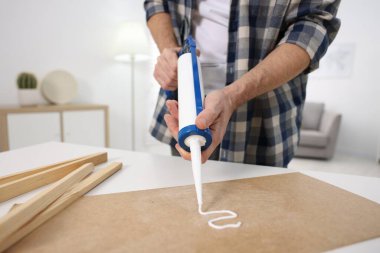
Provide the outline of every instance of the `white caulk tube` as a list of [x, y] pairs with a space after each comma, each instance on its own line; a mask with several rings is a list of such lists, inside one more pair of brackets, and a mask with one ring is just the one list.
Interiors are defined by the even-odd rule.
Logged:
[[196, 55], [196, 46], [194, 41], [190, 36], [186, 39], [185, 44], [180, 53], [178, 60], [178, 96], [179, 124], [178, 143], [186, 151], [191, 152], [192, 166], [193, 173], [197, 197], [198, 205], [202, 206], [202, 191], [201, 168], [201, 151], [207, 148], [211, 143], [211, 133], [209, 129], [201, 130], [195, 126], [195, 121], [197, 116], [203, 109], [203, 103], [204, 97], [201, 71], [199, 61]]

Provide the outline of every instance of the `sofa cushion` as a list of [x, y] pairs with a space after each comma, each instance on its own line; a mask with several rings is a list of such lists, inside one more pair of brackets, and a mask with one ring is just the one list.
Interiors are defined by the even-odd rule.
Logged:
[[300, 141], [299, 146], [319, 147], [322, 148], [326, 147], [328, 143], [328, 138], [326, 134], [317, 131], [311, 130], [306, 130], [304, 129], [300, 131]]
[[302, 125], [301, 128], [303, 129], [318, 130], [320, 125], [321, 118], [324, 110], [324, 104], [322, 103], [318, 103], [308, 102], [304, 104], [303, 112], [302, 117], [303, 117], [302, 121]]

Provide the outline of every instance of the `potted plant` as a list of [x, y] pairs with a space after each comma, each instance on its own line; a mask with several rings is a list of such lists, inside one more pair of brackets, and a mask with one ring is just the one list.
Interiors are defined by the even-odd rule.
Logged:
[[37, 89], [37, 80], [35, 76], [31, 73], [23, 72], [18, 75], [17, 80], [18, 91], [19, 103], [22, 106], [30, 106], [40, 104], [42, 99], [39, 89]]

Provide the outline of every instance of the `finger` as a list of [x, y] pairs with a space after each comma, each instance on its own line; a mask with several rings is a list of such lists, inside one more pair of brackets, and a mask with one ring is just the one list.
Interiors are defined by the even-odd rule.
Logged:
[[209, 108], [205, 108], [197, 117], [195, 122], [197, 127], [200, 129], [205, 129], [210, 127], [210, 125], [212, 125], [218, 117], [220, 113], [220, 110], [216, 110], [215, 107], [210, 106]]
[[170, 83], [175, 83], [177, 80], [177, 60], [176, 55], [174, 59], [175, 63], [171, 62], [170, 58], [167, 58], [171, 56], [165, 56], [160, 58], [158, 62], [158, 63], [162, 69], [170, 79]]
[[178, 120], [178, 102], [175, 100], [167, 100], [166, 103], [166, 105], [171, 115]]
[[178, 54], [181, 49], [180, 47], [176, 48], [165, 49], [162, 54], [162, 61], [168, 68], [168, 70], [170, 74], [174, 78], [176, 79], [177, 77], [178, 56]]
[[158, 80], [160, 84], [166, 84], [170, 83], [170, 78], [165, 70], [163, 65], [158, 63], [157, 65], [156, 63], [155, 74], [156, 75]]
[[203, 129], [210, 127], [220, 115], [222, 109], [222, 105], [220, 103], [221, 100], [218, 92], [212, 92], [205, 98], [204, 103], [204, 109], [197, 117], [195, 122], [198, 128]]
[[202, 164], [206, 162], [215, 150], [217, 146], [218, 145], [216, 145], [212, 143], [208, 148], [201, 153], [201, 156]]
[[174, 118], [173, 116], [169, 114], [165, 114], [164, 117], [164, 119], [173, 138], [175, 138], [178, 143], [178, 133], [179, 129], [178, 124], [178, 119]]
[[183, 49], [180, 47], [176, 47], [172, 49], [177, 53], [178, 56], [178, 53]]
[[154, 74], [153, 72], [154, 77], [156, 80], [160, 85], [164, 83], [165, 83], [166, 76], [165, 78], [164, 71], [162, 69], [161, 65], [157, 63], [156, 64], [154, 70]]
[[164, 90], [176, 90], [176, 85], [173, 85], [172, 80], [168, 77], [166, 73], [159, 64], [156, 64], [155, 70], [154, 72], [154, 76], [157, 81]]
[[178, 54], [181, 49], [182, 48], [175, 48], [169, 53], [165, 55], [165, 59], [169, 65], [167, 65], [171, 67], [170, 68], [176, 72], [177, 72], [178, 60]]
[[175, 147], [183, 159], [184, 158], [186, 160], [191, 160], [191, 154], [180, 147], [179, 144], [176, 144]]

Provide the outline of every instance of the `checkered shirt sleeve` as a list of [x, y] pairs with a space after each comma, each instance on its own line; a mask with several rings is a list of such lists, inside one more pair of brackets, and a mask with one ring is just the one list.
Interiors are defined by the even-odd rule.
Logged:
[[284, 22], [288, 28], [284, 36], [281, 40], [279, 44], [288, 43], [295, 44], [303, 48], [308, 53], [311, 60], [311, 64], [306, 72], [310, 72], [318, 68], [320, 59], [324, 56], [330, 43], [333, 41], [336, 36], [340, 26], [340, 20], [335, 17], [336, 15], [340, 0], [335, 1], [333, 0], [311, 0], [307, 1], [303, 0], [291, 1], [291, 2], [286, 13]]

